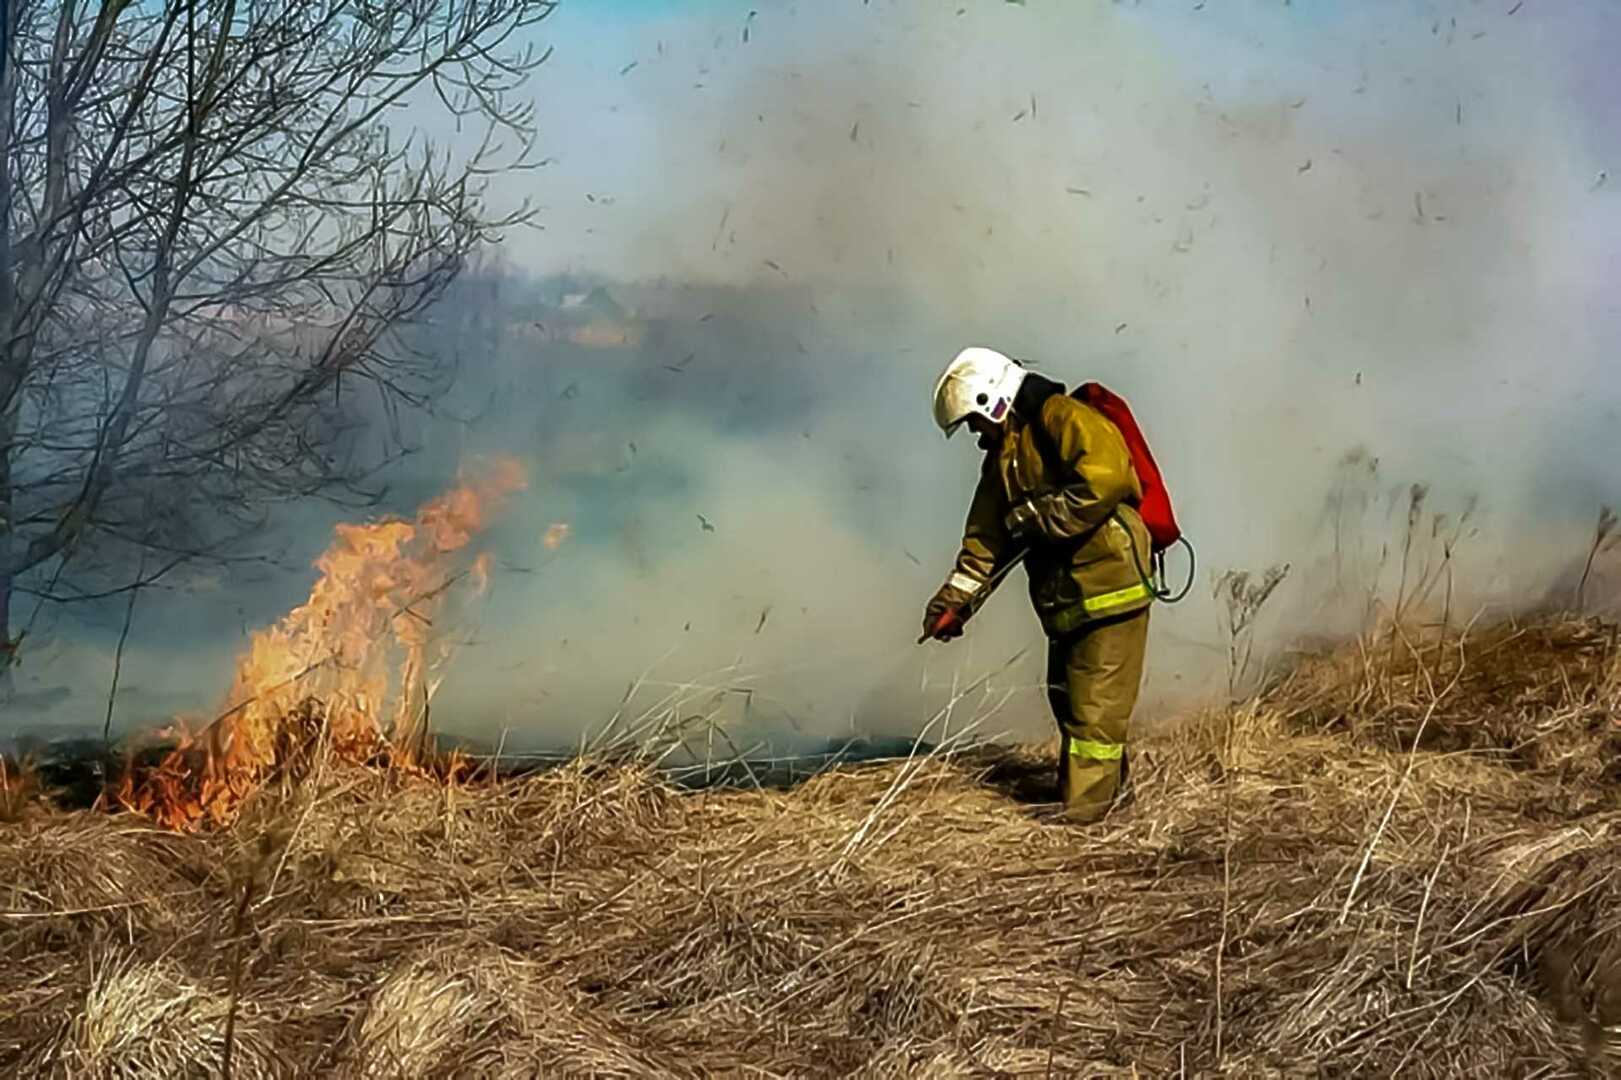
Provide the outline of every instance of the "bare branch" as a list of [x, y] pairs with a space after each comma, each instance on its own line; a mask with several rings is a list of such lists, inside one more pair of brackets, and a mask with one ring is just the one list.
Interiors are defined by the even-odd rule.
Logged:
[[[311, 493], [366, 499], [371, 463], [354, 453], [360, 421], [347, 385], [375, 386], [384, 409], [424, 402], [445, 383], [446, 365], [409, 347], [399, 332], [420, 320], [482, 245], [533, 212], [493, 213], [485, 201], [487, 177], [526, 162], [534, 146], [533, 107], [514, 93], [547, 55], [511, 44], [554, 11], [554, 0], [400, 0], [267, 0], [263, 3], [103, 0], [13, 6], [0, 75], [0, 130], [10, 136], [0, 160], [0, 638], [6, 634], [12, 588], [57, 600], [114, 595], [128, 580], [60, 591], [24, 581], [91, 541], [125, 552], [176, 547], [218, 558], [235, 522], [252, 521], [267, 501]], [[435, 104], [483, 123], [483, 141], [459, 162], [394, 124], [402, 108]]]

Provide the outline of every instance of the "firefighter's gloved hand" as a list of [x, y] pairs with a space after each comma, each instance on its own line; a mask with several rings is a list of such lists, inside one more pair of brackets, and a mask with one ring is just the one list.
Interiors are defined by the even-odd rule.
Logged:
[[[924, 637], [933, 637], [943, 641], [961, 636], [967, 615], [964, 606], [969, 598], [964, 592], [949, 585], [942, 586], [926, 606], [923, 622]], [[942, 614], [952, 610], [957, 610], [958, 617], [936, 632], [936, 627]]]
[[1041, 512], [1038, 499], [1028, 498], [1012, 508], [1004, 519], [1004, 525], [1011, 538], [1020, 541], [1027, 541], [1040, 532]]

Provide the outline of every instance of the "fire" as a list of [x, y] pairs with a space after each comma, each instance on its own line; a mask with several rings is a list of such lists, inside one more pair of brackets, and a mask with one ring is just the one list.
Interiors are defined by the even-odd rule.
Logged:
[[198, 736], [188, 737], [154, 769], [137, 778], [129, 772], [117, 797], [124, 806], [177, 828], [228, 821], [245, 798], [277, 767], [291, 768], [321, 745], [349, 761], [387, 760], [408, 766], [419, 760], [428, 709], [448, 647], [431, 635], [435, 618], [453, 592], [488, 585], [488, 556], [465, 560], [459, 557], [501, 508], [506, 497], [526, 486], [523, 467], [514, 459], [499, 459], [460, 479], [459, 485], [420, 507], [413, 521], [390, 518], [367, 524], [338, 524], [333, 541], [315, 563], [320, 574], [307, 600], [273, 626], [257, 631], [241, 656], [221, 715]]
[[571, 528], [565, 521], [550, 525], [543, 537], [543, 545], [548, 550], [556, 550], [569, 536]]

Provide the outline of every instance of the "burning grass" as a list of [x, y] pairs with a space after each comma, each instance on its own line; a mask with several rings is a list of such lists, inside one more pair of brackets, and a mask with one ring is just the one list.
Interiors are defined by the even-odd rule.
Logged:
[[1621, 1067], [1621, 697], [1615, 627], [1555, 619], [1429, 636], [1386, 635], [1300, 661], [1264, 695], [1141, 743], [1132, 761], [1137, 798], [1100, 827], [1065, 826], [1032, 800], [1052, 765], [1037, 749], [968, 748], [915, 761], [843, 766], [790, 789], [681, 792], [642, 759], [583, 760], [526, 778], [447, 784], [419, 770], [369, 768], [329, 757], [240, 801], [228, 825], [179, 836], [129, 814], [63, 813], [34, 804], [0, 835], [0, 950], [0, 1073], [62, 1077], [214, 1075], [230, 1041], [233, 1075], [349, 1077], [819, 1075], [901, 1076], [1227, 1074], [1586, 1076]]
[[488, 555], [463, 558], [466, 549], [501, 508], [506, 497], [525, 486], [524, 470], [515, 459], [500, 458], [480, 465], [449, 490], [419, 507], [413, 521], [390, 517], [367, 523], [338, 525], [332, 542], [315, 563], [319, 574], [308, 599], [273, 626], [257, 631], [240, 657], [223, 712], [149, 769], [128, 769], [114, 797], [120, 805], [176, 829], [228, 824], [246, 798], [269, 780], [302, 782], [309, 767], [328, 759], [415, 767], [425, 745], [429, 706], [450, 648], [448, 635], [433, 632], [435, 619], [464, 578], [480, 593], [487, 583]]

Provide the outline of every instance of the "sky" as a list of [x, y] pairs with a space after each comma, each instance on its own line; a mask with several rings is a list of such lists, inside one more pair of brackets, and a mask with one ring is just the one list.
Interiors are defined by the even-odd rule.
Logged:
[[[631, 685], [650, 708], [664, 692], [780, 744], [853, 733], [913, 733], [957, 685], [989, 675], [996, 703], [985, 733], [1040, 738], [1051, 728], [1038, 687], [1040, 633], [1014, 579], [955, 646], [913, 646], [923, 604], [949, 571], [977, 466], [969, 440], [941, 441], [927, 397], [941, 366], [964, 344], [994, 345], [1069, 383], [1096, 378], [1129, 398], [1153, 445], [1200, 560], [1193, 596], [1155, 613], [1143, 723], [1162, 721], [1222, 684], [1226, 650], [1210, 575], [1289, 563], [1290, 576], [1263, 626], [1267, 648], [1353, 626], [1366, 588], [1396, 576], [1411, 484], [1450, 529], [1472, 507], [1456, 556], [1459, 597], [1505, 610], [1565, 589], [1600, 505], [1621, 501], [1618, 447], [1621, 227], [1621, 7], [1579, 0], [1132, 2], [565, 2], [534, 34], [555, 52], [532, 80], [544, 167], [497, 181], [497, 202], [533, 201], [539, 225], [502, 243], [499, 290], [461, 294], [458, 319], [480, 311], [487, 337], [446, 334], [442, 347], [462, 352], [463, 381], [396, 484], [400, 511], [449, 483], [466, 454], [516, 452], [531, 469], [530, 490], [487, 541], [506, 570], [474, 612], [435, 709], [449, 726], [538, 745], [568, 740], [611, 715]], [[295, 554], [284, 575], [156, 598], [142, 618], [207, 634], [137, 635], [126, 662], [125, 725], [214, 700], [244, 635], [299, 600], [333, 513], [310, 506], [283, 520]], [[513, 332], [543, 310], [544, 281], [561, 273], [659, 296], [673, 330], [632, 350], [550, 347]], [[52, 724], [93, 711], [121, 610], [62, 620], [24, 686]], [[541, 543], [548, 526], [568, 521], [572, 538], [555, 551]], [[473, 427], [444, 419], [490, 405]]]

